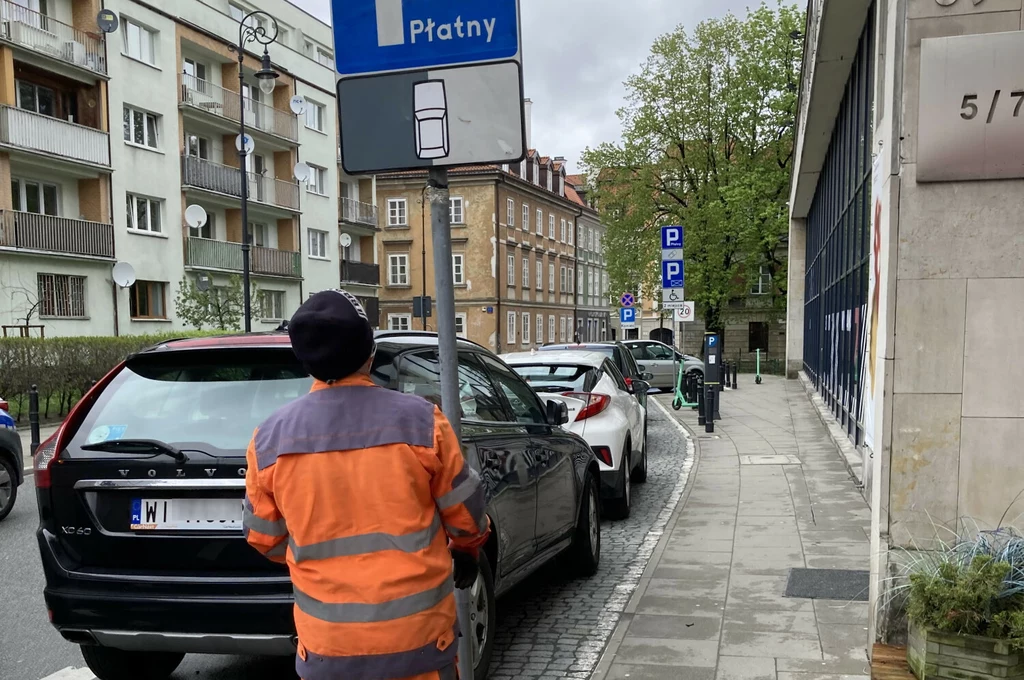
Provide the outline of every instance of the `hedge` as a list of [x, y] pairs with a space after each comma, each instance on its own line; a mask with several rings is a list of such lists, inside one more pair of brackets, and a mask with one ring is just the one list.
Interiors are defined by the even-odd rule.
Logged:
[[205, 335], [201, 333], [179, 333], [114, 337], [4, 338], [0, 340], [0, 397], [9, 400], [13, 417], [20, 421], [28, 419], [28, 395], [31, 387], [34, 383], [39, 391], [41, 421], [63, 417], [91, 384], [132, 353], [169, 339]]

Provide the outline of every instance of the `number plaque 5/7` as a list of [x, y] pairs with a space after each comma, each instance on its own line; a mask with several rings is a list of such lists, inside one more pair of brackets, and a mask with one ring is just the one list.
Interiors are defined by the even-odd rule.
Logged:
[[[960, 116], [965, 120], [972, 120], [977, 117], [979, 110], [978, 106], [975, 102], [979, 96], [975, 94], [965, 94], [963, 97]], [[1002, 90], [998, 89], [994, 91], [986, 120], [986, 124], [991, 124], [997, 113]], [[1010, 92], [1010, 96], [1016, 100], [1012, 115], [1013, 118], [1019, 118], [1024, 100], [1024, 90]]]

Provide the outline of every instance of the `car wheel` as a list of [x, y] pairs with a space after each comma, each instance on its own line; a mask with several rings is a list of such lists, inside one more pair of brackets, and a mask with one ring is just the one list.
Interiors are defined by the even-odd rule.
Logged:
[[138, 652], [91, 645], [81, 645], [81, 652], [86, 664], [99, 680], [167, 680], [184, 658], [184, 654], [164, 652]]
[[468, 625], [472, 658], [474, 666], [474, 679], [485, 680], [491, 659], [496, 629], [496, 609], [493, 573], [486, 557], [481, 554], [478, 578], [469, 591], [470, 609], [470, 621]]
[[3, 520], [12, 510], [16, 500], [18, 490], [17, 481], [17, 473], [12, 464], [5, 458], [0, 458], [0, 520]]
[[610, 501], [609, 514], [613, 519], [625, 519], [629, 517], [631, 506], [631, 498], [632, 488], [630, 467], [631, 459], [630, 455], [631, 443], [627, 440], [621, 466], [620, 496]]
[[631, 481], [638, 484], [647, 482], [648, 472], [648, 442], [647, 425], [645, 420], [643, 439], [643, 443], [640, 461], [631, 474]]
[[578, 521], [570, 549], [570, 556], [572, 569], [581, 576], [588, 577], [592, 576], [597, 572], [600, 561], [600, 554], [601, 544], [599, 511], [600, 505], [598, 480], [588, 471], [584, 480], [584, 492], [581, 500]]

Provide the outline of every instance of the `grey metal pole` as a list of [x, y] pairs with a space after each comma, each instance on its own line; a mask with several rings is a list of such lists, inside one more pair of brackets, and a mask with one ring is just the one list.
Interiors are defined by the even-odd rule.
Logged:
[[36, 452], [40, 445], [39, 399], [38, 390], [37, 385], [33, 384], [30, 389], [29, 396], [29, 411], [30, 433], [30, 456], [34, 457]]
[[[435, 323], [438, 335], [439, 359], [441, 371], [441, 385], [442, 407], [457, 436], [461, 438], [461, 409], [459, 395], [457, 344], [455, 324], [455, 306], [450, 225], [448, 174], [446, 168], [432, 168], [429, 172], [427, 195], [431, 209], [431, 223], [434, 260], [436, 304]], [[474, 665], [469, 635], [473, 629], [470, 624], [469, 590], [455, 589], [457, 615], [462, 633], [458, 643], [458, 667], [460, 680], [473, 680]]]
[[250, 269], [250, 254], [251, 244], [248, 223], [248, 195], [247, 152], [245, 144], [246, 129], [245, 122], [244, 71], [244, 47], [242, 33], [244, 25], [240, 23], [240, 32], [238, 48], [239, 108], [240, 134], [241, 146], [239, 153], [241, 188], [242, 268], [243, 304], [244, 326], [245, 333], [251, 333], [251, 302]]

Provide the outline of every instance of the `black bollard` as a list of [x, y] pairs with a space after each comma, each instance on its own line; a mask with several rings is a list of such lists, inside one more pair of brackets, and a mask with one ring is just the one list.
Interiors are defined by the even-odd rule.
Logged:
[[704, 401], [707, 414], [705, 421], [705, 433], [714, 433], [714, 422], [716, 419], [716, 413], [718, 398], [718, 390], [722, 387], [719, 385], [709, 385], [706, 390], [706, 393]]
[[703, 385], [700, 380], [698, 383], [697, 405], [698, 417], [698, 425], [705, 425], [707, 421], [706, 414], [706, 399], [705, 390]]
[[734, 390], [738, 388], [738, 361], [732, 365], [732, 386]]
[[723, 362], [722, 369], [723, 376], [722, 377], [722, 383], [725, 388], [731, 388], [732, 386], [730, 380], [731, 373], [730, 372], [730, 366], [729, 362]]
[[40, 444], [39, 404], [39, 399], [38, 390], [36, 385], [32, 385], [29, 394], [29, 403], [30, 441], [30, 455], [34, 456]]

